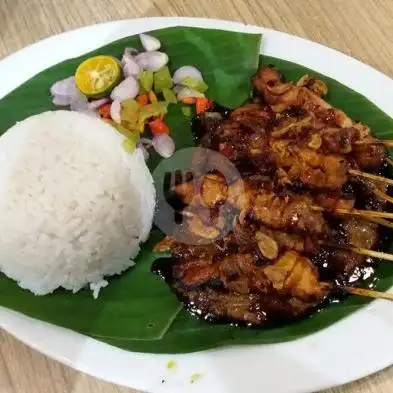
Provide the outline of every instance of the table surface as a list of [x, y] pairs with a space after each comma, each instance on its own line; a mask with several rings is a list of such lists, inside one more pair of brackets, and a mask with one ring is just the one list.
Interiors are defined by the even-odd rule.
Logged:
[[[72, 29], [100, 22], [138, 17], [161, 16], [183, 16], [206, 17], [233, 20], [272, 28], [316, 41], [350, 55], [393, 77], [393, 0], [206, 0], [7, 0], [0, 0], [0, 58], [48, 36]], [[118, 392], [138, 393], [134, 390], [107, 383], [77, 372], [30, 349], [4, 332], [0, 332], [0, 393], [53, 393], [111, 393]], [[391, 393], [393, 389], [393, 367], [382, 372], [346, 386], [329, 390], [324, 393]]]

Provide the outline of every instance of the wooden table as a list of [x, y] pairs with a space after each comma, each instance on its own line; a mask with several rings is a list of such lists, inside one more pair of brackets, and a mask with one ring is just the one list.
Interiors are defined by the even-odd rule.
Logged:
[[[369, 64], [393, 78], [393, 0], [132, 0], [0, 0], [0, 54], [1, 58], [27, 45], [51, 35], [90, 24], [112, 20], [153, 16], [186, 16], [220, 18], [264, 26], [283, 31], [316, 41], [344, 52]], [[133, 390], [106, 383], [72, 370], [30, 349], [4, 332], [0, 332], [0, 393], [90, 393], [137, 392]], [[393, 366], [390, 369], [344, 387], [329, 390], [330, 393], [393, 393]]]

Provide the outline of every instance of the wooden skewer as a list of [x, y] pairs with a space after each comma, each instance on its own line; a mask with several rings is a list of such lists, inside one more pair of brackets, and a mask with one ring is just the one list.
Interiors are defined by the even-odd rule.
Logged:
[[368, 249], [361, 248], [355, 247], [349, 247], [348, 249], [358, 254], [374, 257], [380, 259], [389, 261], [393, 261], [393, 255], [388, 253], [380, 252]]
[[[377, 299], [383, 299], [393, 301], [393, 293], [390, 293], [384, 292], [368, 289], [356, 287], [347, 286], [343, 285], [334, 285], [342, 290], [343, 290], [349, 294], [351, 294], [359, 296], [369, 297]], [[332, 284], [328, 282], [321, 282], [321, 284], [324, 284], [329, 286], [331, 288]]]
[[355, 295], [374, 298], [379, 299], [383, 299], [393, 301], [393, 294], [372, 290], [361, 288], [344, 286], [340, 286], [338, 287], [346, 291], [347, 293]]
[[339, 288], [344, 291], [352, 295], [362, 296], [367, 297], [371, 297], [374, 299], [379, 299], [392, 300], [393, 302], [393, 293], [384, 292], [376, 291], [372, 289], [368, 289], [355, 287], [350, 287], [346, 285], [332, 284], [334, 283], [321, 281], [321, 284], [330, 287], [334, 287]]
[[351, 175], [363, 177], [374, 181], [383, 183], [391, 185], [393, 185], [393, 180], [380, 176], [371, 174], [353, 169], [351, 169], [348, 171]]
[[393, 262], [393, 254], [386, 253], [358, 247], [351, 246], [347, 246], [339, 245], [328, 242], [323, 242], [323, 240], [320, 244], [327, 246], [329, 248], [337, 248], [354, 252], [355, 253], [362, 255], [369, 256], [376, 258]]
[[393, 229], [393, 223], [384, 219], [378, 218], [369, 217], [365, 217], [367, 220], [381, 225], [386, 227], [391, 228]]
[[374, 187], [372, 189], [374, 194], [380, 198], [390, 203], [393, 203], [393, 197], [392, 197], [381, 191], [378, 188]]
[[369, 140], [357, 141], [356, 140], [355, 145], [383, 145], [389, 147], [393, 147], [393, 140], [383, 140], [375, 139], [371, 139]]
[[382, 218], [393, 219], [393, 213], [375, 211], [367, 210], [361, 210], [353, 209], [349, 210], [341, 209], [336, 209], [335, 212], [345, 215], [351, 215], [365, 217], [377, 217]]
[[[360, 216], [365, 218], [372, 217], [384, 218], [393, 219], [393, 213], [374, 211], [370, 210], [346, 209], [335, 209], [331, 211], [334, 213], [345, 215]], [[329, 212], [329, 210], [324, 208], [320, 206], [314, 206], [316, 205], [312, 206], [311, 207], [312, 210], [317, 211]]]

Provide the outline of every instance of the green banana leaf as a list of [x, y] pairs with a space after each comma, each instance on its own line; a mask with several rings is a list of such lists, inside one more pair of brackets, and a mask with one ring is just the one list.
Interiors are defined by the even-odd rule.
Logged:
[[[149, 242], [145, 244], [134, 268], [130, 269], [122, 275], [110, 278], [111, 285], [103, 290], [99, 299], [93, 300], [90, 290], [80, 291], [76, 295], [60, 290], [49, 296], [37, 297], [17, 286], [15, 282], [0, 274], [0, 305], [14, 309], [34, 317], [87, 334], [102, 338], [136, 340], [158, 340], [163, 336], [180, 310], [181, 305], [161, 280], [149, 271], [155, 256], [150, 247], [163, 235], [156, 232], [151, 235]], [[200, 69], [209, 88], [207, 95], [224, 106], [232, 108], [242, 104], [248, 98], [251, 87], [250, 79], [258, 64], [261, 36], [257, 34], [245, 34], [216, 30], [182, 27], [155, 30], [152, 35], [156, 36], [163, 45], [162, 50], [168, 54], [170, 61], [170, 69], [174, 70], [184, 65], [192, 64]], [[27, 117], [44, 111], [58, 109], [52, 104], [49, 89], [53, 83], [74, 74], [77, 67], [82, 61], [92, 56], [100, 54], [111, 55], [120, 59], [126, 47], [140, 48], [139, 36], [132, 36], [117, 41], [79, 57], [65, 61], [40, 73], [16, 89], [0, 101], [0, 135], [17, 122]], [[178, 149], [195, 145], [190, 128], [190, 119], [182, 114], [180, 105], [169, 105], [169, 112], [166, 119]], [[151, 171], [159, 162], [161, 158], [154, 154], [149, 163]]]
[[[150, 250], [162, 234], [156, 229], [138, 257], [136, 266], [121, 276], [110, 278], [110, 285], [103, 290], [99, 299], [93, 300], [90, 291], [81, 291], [74, 295], [60, 290], [49, 296], [37, 297], [19, 288], [16, 283], [0, 275], [0, 305], [22, 312], [26, 314], [85, 334], [115, 346], [129, 350], [156, 353], [184, 353], [228, 345], [274, 343], [297, 339], [326, 327], [364, 306], [369, 300], [358, 297], [352, 297], [341, 303], [331, 305], [305, 319], [285, 326], [260, 329], [239, 328], [228, 325], [213, 325], [197, 319], [186, 312], [171, 293], [164, 282], [150, 272], [151, 264], [159, 255]], [[177, 27], [152, 33], [162, 41], [174, 67], [187, 64], [196, 64], [201, 70], [209, 86], [209, 97], [228, 107], [236, 107], [246, 100], [250, 91], [249, 78], [256, 69], [259, 51], [259, 36], [217, 31]], [[276, 65], [288, 80], [295, 80], [306, 73], [325, 80], [329, 87], [329, 102], [342, 109], [352, 117], [370, 125], [377, 136], [387, 138], [389, 130], [393, 130], [393, 120], [364, 97], [339, 83], [316, 73], [302, 66], [279, 59], [261, 56], [260, 63]], [[4, 131], [16, 121], [35, 113], [53, 109], [48, 94], [49, 86], [55, 81], [71, 75], [81, 60], [93, 54], [88, 54], [80, 58], [69, 60], [41, 73], [0, 101], [0, 113], [2, 120], [0, 132]], [[171, 105], [168, 119], [177, 148], [192, 146], [193, 142], [189, 120], [182, 115], [180, 105]], [[376, 289], [384, 290], [393, 285], [393, 264], [381, 264], [377, 270]], [[126, 46], [137, 46], [137, 38], [130, 37], [111, 44], [94, 52], [119, 56]], [[160, 161], [154, 156], [151, 169]], [[386, 249], [390, 248], [391, 240], [386, 239]]]

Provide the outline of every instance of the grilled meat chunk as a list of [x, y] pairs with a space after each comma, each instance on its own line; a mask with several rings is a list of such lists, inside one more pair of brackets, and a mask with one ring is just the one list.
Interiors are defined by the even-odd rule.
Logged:
[[210, 255], [204, 258], [191, 259], [185, 263], [175, 258], [172, 262], [171, 277], [169, 278], [177, 295], [194, 311], [199, 315], [216, 319], [223, 319], [250, 324], [259, 325], [275, 322], [289, 318], [296, 318], [323, 302], [330, 290], [329, 285], [319, 282], [317, 270], [307, 258], [301, 256], [292, 250], [265, 267], [256, 266], [252, 254], [235, 254], [220, 258]]

